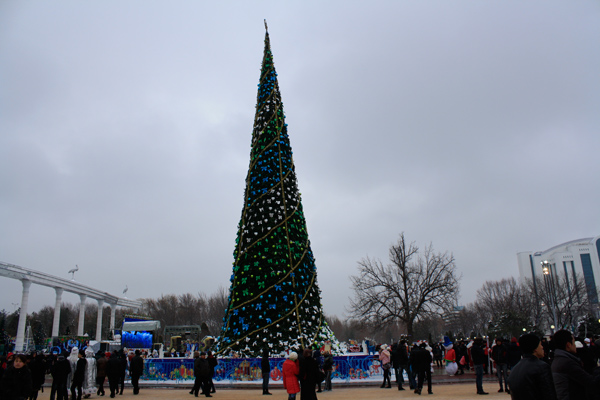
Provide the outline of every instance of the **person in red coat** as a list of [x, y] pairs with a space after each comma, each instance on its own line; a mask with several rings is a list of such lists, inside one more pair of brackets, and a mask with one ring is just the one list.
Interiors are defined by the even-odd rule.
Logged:
[[288, 395], [288, 400], [296, 400], [296, 394], [300, 391], [300, 387], [298, 379], [299, 371], [298, 356], [296, 352], [291, 352], [287, 360], [283, 364], [282, 368], [283, 378], [283, 383], [284, 387], [287, 391]]

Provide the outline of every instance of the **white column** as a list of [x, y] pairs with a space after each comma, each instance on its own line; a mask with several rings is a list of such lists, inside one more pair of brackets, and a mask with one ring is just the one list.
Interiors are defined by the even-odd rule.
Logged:
[[111, 307], [110, 326], [110, 330], [114, 330], [115, 329], [116, 311], [117, 304], [109, 304], [110, 308]]
[[20, 352], [24, 351], [24, 339], [25, 333], [28, 302], [29, 289], [31, 285], [31, 281], [24, 279], [22, 282], [23, 287], [21, 304], [20, 308], [20, 312], [18, 324], [16, 341], [15, 348], [15, 352]]
[[98, 307], [97, 320], [96, 333], [95, 340], [97, 341], [101, 341], [102, 324], [102, 320], [103, 308], [104, 300], [102, 299], [98, 299]]
[[79, 319], [77, 335], [79, 336], [83, 336], [84, 334], [84, 320], [85, 308], [85, 304], [87, 297], [88, 296], [84, 294], [80, 294], [80, 302]]
[[52, 336], [54, 337], [59, 335], [59, 328], [60, 316], [62, 301], [62, 295], [64, 291], [62, 288], [55, 288], [56, 296], [54, 311], [54, 317], [52, 331]]

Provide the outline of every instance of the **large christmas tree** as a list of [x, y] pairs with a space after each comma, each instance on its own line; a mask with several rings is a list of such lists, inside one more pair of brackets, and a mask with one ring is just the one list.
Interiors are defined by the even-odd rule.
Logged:
[[221, 334], [218, 341], [219, 352], [227, 355], [231, 350], [242, 356], [259, 356], [266, 346], [272, 355], [300, 347], [319, 346], [330, 340], [335, 351], [337, 345], [334, 335], [324, 320], [314, 258], [308, 237], [295, 171], [279, 88], [267, 30], [258, 92], [249, 166], [246, 182], [244, 205], [238, 229], [228, 305]]

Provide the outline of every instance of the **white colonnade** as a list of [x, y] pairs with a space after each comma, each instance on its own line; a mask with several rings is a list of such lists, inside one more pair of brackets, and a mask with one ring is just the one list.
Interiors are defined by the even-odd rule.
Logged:
[[0, 262], [0, 276], [20, 280], [23, 286], [20, 311], [15, 348], [17, 352], [24, 350], [25, 342], [26, 319], [28, 310], [28, 302], [31, 283], [54, 288], [56, 293], [52, 331], [52, 336], [59, 336], [60, 310], [62, 303], [62, 296], [65, 291], [78, 294], [80, 298], [79, 309], [79, 316], [77, 332], [78, 337], [84, 335], [84, 326], [85, 304], [88, 298], [97, 300], [98, 306], [96, 333], [96, 340], [101, 341], [103, 307], [105, 302], [111, 307], [110, 330], [115, 329], [116, 307], [126, 307], [136, 309], [141, 308], [141, 301], [118, 297], [81, 284], [74, 281], [61, 278], [55, 276], [10, 264]]

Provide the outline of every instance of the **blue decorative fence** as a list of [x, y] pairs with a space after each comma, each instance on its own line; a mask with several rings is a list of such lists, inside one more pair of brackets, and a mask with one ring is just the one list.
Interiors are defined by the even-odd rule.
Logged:
[[[142, 379], [150, 381], [171, 381], [182, 382], [194, 380], [193, 359], [171, 358], [162, 359], [148, 359], [144, 364], [145, 371]], [[350, 355], [334, 357], [332, 378], [350, 381], [365, 379], [382, 375], [379, 360], [373, 355]], [[262, 381], [261, 362], [261, 358], [241, 358], [233, 359], [218, 359], [219, 363], [215, 369], [215, 375], [213, 379], [215, 382], [224, 381], [232, 382], [237, 381]], [[282, 382], [282, 365], [285, 360], [284, 358], [270, 358], [271, 367], [270, 380], [274, 382]]]

